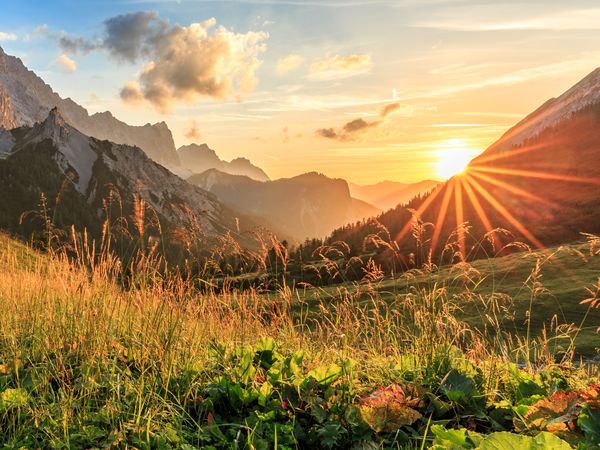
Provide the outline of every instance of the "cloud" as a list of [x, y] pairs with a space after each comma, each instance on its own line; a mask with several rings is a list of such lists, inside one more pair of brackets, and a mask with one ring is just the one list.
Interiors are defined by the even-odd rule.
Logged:
[[320, 137], [330, 139], [342, 141], [350, 141], [355, 140], [362, 134], [370, 129], [376, 128], [383, 124], [388, 116], [403, 106], [399, 103], [393, 103], [387, 105], [380, 110], [378, 120], [368, 121], [362, 118], [358, 118], [348, 122], [338, 130], [331, 128], [321, 128], [316, 131], [316, 135]]
[[394, 103], [387, 105], [381, 110], [380, 115], [382, 118], [386, 118], [388, 115], [401, 108], [401, 104], [399, 103]]
[[0, 41], [15, 41], [19, 38], [18, 37], [17, 35], [13, 33], [9, 33], [0, 31]]
[[57, 32], [50, 30], [46, 23], [35, 28], [31, 33], [25, 36], [24, 40], [28, 42], [34, 37], [39, 36], [44, 36], [51, 40], [56, 41], [60, 49], [63, 53], [76, 54], [86, 54], [94, 50], [103, 48], [103, 44], [102, 40], [92, 40], [80, 37], [72, 36], [63, 30]]
[[364, 54], [352, 54], [354, 55], [344, 56], [336, 55], [323, 58], [317, 60], [312, 63], [309, 70], [309, 78], [317, 80], [328, 80], [344, 78], [361, 74], [368, 72], [372, 65], [372, 60], [370, 55]]
[[120, 96], [124, 102], [132, 104], [148, 102], [158, 111], [168, 114], [179, 102], [192, 103], [202, 96], [219, 99], [240, 97], [254, 90], [257, 83], [256, 71], [261, 64], [258, 56], [266, 50], [267, 32], [236, 33], [222, 26], [217, 26], [214, 17], [202, 23], [193, 23], [188, 26], [172, 25], [155, 12], [135, 12], [120, 15], [107, 19], [104, 23], [104, 34], [101, 39], [93, 40], [71, 36], [64, 32], [52, 33], [45, 29], [43, 33], [56, 40], [64, 53], [87, 53], [94, 50], [104, 49], [115, 61], [128, 63], [145, 62], [136, 80], [131, 80], [121, 89]]
[[62, 31], [52, 36], [53, 37], [58, 40], [58, 44], [61, 50], [66, 53], [76, 54], [81, 53], [86, 54], [92, 51], [103, 47], [101, 42], [96, 42], [83, 38], [70, 36], [67, 32]]
[[600, 30], [600, 7], [588, 7], [572, 6], [565, 2], [558, 2], [545, 5], [547, 8], [530, 9], [526, 2], [517, 3], [510, 8], [500, 2], [496, 3], [462, 6], [458, 5], [448, 9], [441, 8], [435, 11], [427, 17], [412, 24], [412, 26], [457, 31], [503, 31], [536, 30], [566, 31], [575, 30]]
[[190, 127], [184, 134], [184, 135], [187, 139], [192, 141], [197, 140], [202, 136], [198, 127], [197, 121], [193, 120]]
[[291, 54], [287, 56], [278, 60], [277, 65], [277, 74], [284, 74], [289, 72], [297, 68], [304, 62], [304, 59], [301, 55]]
[[160, 38], [169, 28], [168, 22], [161, 19], [157, 12], [150, 12], [142, 11], [140, 12], [130, 13], [117, 16], [108, 19], [104, 22], [106, 34], [104, 40], [104, 46], [114, 58], [134, 63], [142, 56], [149, 57], [153, 55], [153, 49]]
[[238, 97], [252, 91], [258, 82], [255, 73], [261, 63], [257, 55], [265, 50], [263, 42], [269, 35], [263, 32], [251, 32], [244, 34], [234, 33], [221, 26], [212, 35], [208, 32], [216, 24], [215, 19], [200, 23], [192, 24], [188, 27], [175, 26], [165, 32], [151, 47], [152, 59], [142, 71], [138, 80], [143, 97], [161, 112], [168, 112], [176, 102], [182, 101], [190, 103], [200, 96], [216, 98]]
[[[187, 27], [177, 25], [166, 30], [148, 46], [139, 48], [140, 53], [148, 52], [153, 59], [145, 66], [138, 78], [138, 94], [153, 105], [159, 112], [169, 112], [178, 101], [190, 103], [200, 96], [216, 98], [238, 97], [252, 91], [257, 83], [255, 72], [261, 63], [257, 57], [265, 48], [263, 42], [269, 35], [262, 32], [250, 32], [246, 34], [238, 34], [219, 26], [211, 35], [209, 31], [215, 25], [216, 21], [212, 19], [205, 22], [193, 24]], [[128, 92], [124, 91], [121, 97], [126, 97]]]
[[70, 73], [74, 73], [77, 69], [77, 65], [75, 61], [65, 54], [62, 54], [54, 61], [56, 65], [57, 65], [65, 72]]
[[144, 100], [144, 96], [138, 83], [134, 81], [130, 81], [121, 89], [120, 94], [121, 99], [126, 103], [135, 106], [142, 104]]
[[566, 74], [577, 74], [590, 68], [596, 66], [600, 53], [595, 52], [578, 59], [564, 60], [560, 62], [524, 68], [490, 77], [461, 84], [451, 85], [447, 85], [438, 89], [427, 91], [414, 96], [414, 98], [432, 98], [453, 95], [462, 92], [500, 86], [511, 86], [522, 83], [565, 75]]
[[331, 139], [336, 139], [345, 140], [332, 128], [323, 128], [317, 130], [316, 133], [318, 136]]
[[48, 26], [47, 24], [43, 24], [33, 29], [31, 32], [24, 35], [23, 40], [25, 42], [29, 42], [35, 37], [42, 35], [47, 35], [48, 33]]
[[43, 24], [41, 25], [40, 25], [34, 29], [33, 29], [31, 34], [34, 35], [41, 35], [47, 32], [48, 28], [48, 26], [47, 24]]

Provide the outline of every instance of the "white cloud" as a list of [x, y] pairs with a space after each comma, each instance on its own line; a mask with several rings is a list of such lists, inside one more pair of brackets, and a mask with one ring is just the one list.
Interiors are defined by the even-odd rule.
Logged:
[[35, 37], [48, 34], [48, 26], [47, 24], [43, 24], [31, 30], [31, 33], [28, 33], [23, 36], [23, 41], [25, 42], [29, 42]]
[[371, 56], [366, 54], [352, 54], [354, 55], [342, 56], [338, 55], [330, 56], [316, 60], [311, 65], [309, 71], [309, 78], [317, 80], [329, 80], [345, 78], [361, 74], [366, 73], [371, 69], [372, 63]]
[[266, 50], [264, 42], [269, 36], [264, 32], [235, 33], [222, 26], [215, 27], [217, 21], [213, 18], [201, 23], [193, 23], [188, 26], [170, 25], [155, 14], [147, 14], [133, 13], [110, 19], [106, 22], [108, 34], [103, 45], [118, 58], [131, 60], [143, 59], [150, 60], [140, 73], [137, 80], [128, 83], [121, 92], [121, 97], [125, 102], [136, 103], [146, 100], [159, 112], [168, 113], [178, 102], [193, 103], [198, 97], [225, 98], [238, 98], [254, 90], [258, 81], [255, 74], [261, 63], [257, 56]]
[[57, 33], [48, 31], [47, 27], [40, 28], [39, 33], [44, 34], [57, 41], [65, 56], [57, 62], [68, 68], [75, 66], [65, 59], [67, 54], [87, 53], [103, 49], [118, 62], [136, 63], [143, 62], [144, 66], [134, 79], [126, 83], [120, 94], [122, 101], [133, 104], [149, 103], [159, 112], [168, 113], [179, 103], [193, 103], [200, 97], [209, 97], [219, 99], [232, 98], [238, 100], [244, 95], [253, 91], [258, 82], [256, 72], [262, 62], [257, 57], [266, 50], [265, 42], [269, 36], [266, 32], [237, 33], [217, 24], [214, 18], [187, 26], [173, 25], [156, 12], [141, 11], [112, 17], [104, 21], [104, 35], [98, 39], [90, 39], [70, 35], [63, 31]]
[[13, 33], [9, 33], [0, 31], [0, 41], [15, 41], [19, 38], [18, 37], [17, 35]]
[[65, 54], [61, 54], [55, 61], [55, 64], [59, 66], [63, 71], [70, 73], [74, 73], [77, 69], [77, 65], [75, 61]]

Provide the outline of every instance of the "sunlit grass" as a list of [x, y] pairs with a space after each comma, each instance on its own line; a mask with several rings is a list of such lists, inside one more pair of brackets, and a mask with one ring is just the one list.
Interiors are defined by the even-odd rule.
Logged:
[[[151, 266], [138, 265], [134, 288], [124, 288], [114, 281], [117, 260], [106, 255], [91, 268], [75, 265], [60, 255], [41, 255], [2, 236], [0, 256], [0, 390], [15, 398], [0, 406], [1, 442], [10, 448], [29, 447], [87, 448], [94, 446], [129, 448], [198, 448], [236, 438], [239, 449], [273, 445], [274, 429], [281, 443], [299, 431], [284, 431], [286, 424], [300, 423], [307, 434], [303, 442], [343, 448], [355, 439], [393, 448], [419, 448], [430, 441], [425, 435], [429, 420], [452, 427], [467, 425], [475, 410], [485, 418], [502, 401], [516, 404], [514, 370], [536, 381], [541, 392], [582, 389], [599, 380], [595, 365], [574, 364], [571, 342], [581, 330], [556, 326], [527, 339], [504, 328], [505, 315], [514, 313], [512, 297], [498, 295], [498, 284], [480, 291], [482, 265], [422, 269], [389, 282], [374, 272], [363, 281], [321, 290], [284, 287], [267, 296], [255, 291], [198, 291], [192, 282], [161, 275]], [[359, 398], [389, 384], [418, 386], [425, 393], [421, 399], [423, 418], [400, 434], [378, 434], [343, 414], [360, 406]], [[269, 382], [272, 369], [244, 367], [244, 349], [261, 347], [271, 342], [282, 357], [302, 353], [303, 357], [296, 381]], [[473, 404], [449, 401], [453, 409], [436, 413], [434, 401], [449, 402], [442, 390], [446, 379], [454, 370], [474, 379], [482, 400]], [[227, 394], [227, 406], [210, 399], [214, 389], [239, 389], [261, 392], [267, 381], [276, 393], [263, 407], [255, 399], [241, 407]], [[298, 410], [282, 412], [274, 399], [286, 395], [287, 384], [298, 382]], [[540, 267], [535, 264], [523, 287], [530, 290], [534, 304], [540, 295]], [[309, 374], [336, 372], [340, 370], [330, 388], [311, 386]], [[464, 317], [467, 309], [480, 317], [477, 321]], [[262, 417], [275, 407], [277, 420]], [[494, 430], [484, 418], [479, 430]], [[225, 438], [215, 437], [215, 422]], [[557, 353], [556, 338], [561, 337], [561, 351]]]

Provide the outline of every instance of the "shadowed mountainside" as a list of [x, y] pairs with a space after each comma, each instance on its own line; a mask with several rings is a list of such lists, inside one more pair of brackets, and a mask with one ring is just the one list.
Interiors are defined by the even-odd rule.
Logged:
[[341, 179], [330, 179], [324, 175], [313, 172], [289, 178], [263, 182], [253, 180], [248, 177], [226, 174], [212, 169], [203, 173], [189, 177], [189, 182], [212, 193], [225, 204], [237, 210], [256, 216], [263, 217], [278, 228], [286, 230], [289, 234], [299, 240], [313, 236], [324, 236], [336, 227], [346, 223], [354, 222], [378, 213], [378, 209], [364, 202], [351, 198], [346, 181]]

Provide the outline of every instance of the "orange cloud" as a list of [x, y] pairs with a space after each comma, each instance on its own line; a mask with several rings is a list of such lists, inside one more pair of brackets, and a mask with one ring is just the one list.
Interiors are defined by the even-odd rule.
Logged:
[[317, 60], [312, 63], [309, 70], [309, 77], [316, 80], [327, 80], [343, 78], [365, 73], [369, 71], [372, 65], [372, 60], [370, 55], [364, 54], [352, 54], [354, 55], [344, 56], [336, 55], [323, 58]]
[[184, 136], [189, 140], [193, 141], [197, 140], [202, 136], [199, 129], [197, 122], [194, 119], [191, 124], [190, 128], [184, 133]]
[[277, 65], [277, 74], [284, 74], [289, 72], [297, 68], [304, 62], [304, 59], [301, 55], [291, 54], [287, 56], [278, 60]]
[[64, 71], [70, 73], [74, 73], [77, 69], [77, 65], [75, 61], [65, 54], [61, 54], [55, 61], [55, 64]]

